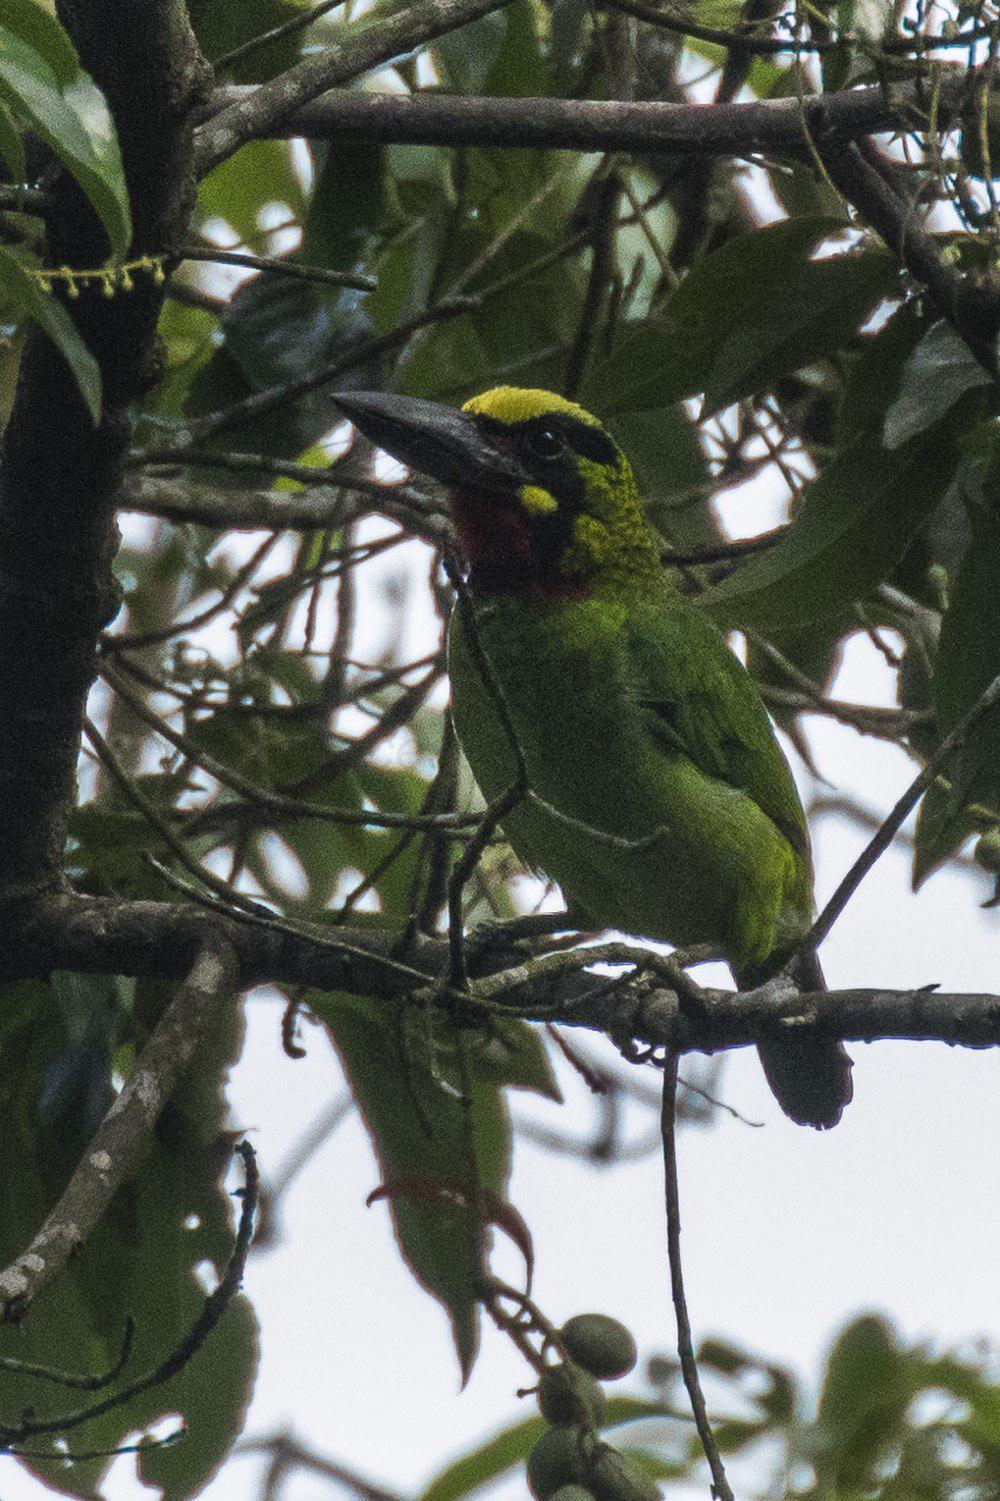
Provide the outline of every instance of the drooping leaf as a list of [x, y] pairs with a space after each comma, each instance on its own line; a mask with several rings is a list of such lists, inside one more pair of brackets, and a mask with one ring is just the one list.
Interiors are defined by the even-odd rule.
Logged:
[[[229, 1206], [218, 1180], [230, 1157], [220, 1077], [238, 1042], [240, 1022], [233, 1008], [165, 1108], [136, 1168], [78, 1254], [69, 1260], [18, 1326], [0, 1325], [0, 1353], [68, 1372], [95, 1375], [116, 1365], [127, 1316], [135, 1321], [134, 1353], [114, 1383], [95, 1397], [6, 1370], [0, 1389], [0, 1423], [17, 1423], [29, 1407], [40, 1420], [74, 1411], [127, 1385], [159, 1364], [186, 1336], [204, 1303], [195, 1268], [211, 1265], [221, 1274], [233, 1243]], [[114, 1075], [126, 1074], [166, 998], [152, 981], [137, 985], [134, 1009], [124, 1008], [121, 981], [65, 975], [48, 984], [26, 982], [5, 987], [0, 1008], [0, 1048], [5, 1062], [0, 1092], [0, 1172], [4, 1185], [4, 1213], [0, 1220], [0, 1258], [5, 1264], [27, 1247], [87, 1146], [97, 1120], [114, 1098]], [[112, 1458], [107, 1452], [171, 1414], [179, 1412], [188, 1434], [174, 1446], [149, 1452], [149, 1462], [172, 1498], [181, 1501], [201, 1488], [228, 1452], [240, 1426], [255, 1363], [253, 1320], [248, 1305], [237, 1297], [206, 1345], [175, 1377], [68, 1431], [68, 1448], [96, 1456], [67, 1465], [57, 1443], [59, 1432], [34, 1438], [22, 1463], [56, 1492], [90, 1500]]]
[[[484, 1225], [477, 1196], [480, 1189], [505, 1200], [509, 1162], [509, 1127], [499, 1088], [475, 1074], [470, 1115], [460, 1100], [451, 1045], [429, 1034], [419, 1017], [408, 1009], [395, 1024], [384, 1004], [343, 994], [313, 992], [305, 999], [328, 1028], [341, 1057], [379, 1158], [383, 1184], [422, 1185], [421, 1192], [389, 1193], [393, 1223], [401, 1251], [418, 1280], [445, 1306], [450, 1318], [463, 1376], [468, 1377], [478, 1349], [478, 1289]], [[474, 1157], [478, 1182], [470, 1183], [470, 1164]]]
[[[547, 1425], [540, 1416], [533, 1416], [502, 1429], [474, 1450], [451, 1463], [435, 1477], [419, 1497], [419, 1501], [459, 1501], [498, 1479], [524, 1462]], [[662, 1415], [662, 1408], [658, 1402], [629, 1397], [614, 1396], [609, 1398], [601, 1425], [602, 1432], [644, 1417], [654, 1418]]]
[[[220, 322], [224, 342], [192, 379], [185, 410], [195, 416], [225, 408], [254, 393], [320, 370], [348, 352], [352, 343], [363, 347], [372, 329], [357, 292], [321, 286], [298, 279], [259, 275], [244, 283], [228, 302]], [[381, 384], [380, 365], [370, 354], [359, 354], [359, 362], [341, 375], [259, 414], [229, 424], [219, 438], [219, 447], [241, 446], [275, 456], [295, 457], [330, 430], [341, 418], [334, 399], [337, 390]], [[213, 484], [224, 483], [223, 475], [212, 473]]]
[[993, 384], [993, 379], [979, 363], [950, 323], [942, 319], [931, 327], [917, 345], [904, 366], [899, 393], [886, 415], [883, 432], [886, 448], [895, 449], [937, 424], [968, 391]]
[[879, 1462], [900, 1434], [913, 1387], [905, 1352], [899, 1348], [893, 1331], [884, 1319], [872, 1316], [859, 1319], [842, 1332], [828, 1359], [816, 1420], [814, 1461], [820, 1481], [832, 1494], [865, 1495], [879, 1473]]
[[900, 305], [875, 331], [860, 336], [845, 361], [847, 377], [836, 425], [836, 439], [839, 447], [852, 446], [864, 439], [881, 442], [885, 415], [898, 394], [906, 362], [931, 324], [918, 298], [914, 298]]
[[124, 256], [131, 241], [131, 216], [117, 136], [103, 95], [79, 64], [71, 42], [56, 18], [31, 0], [6, 0], [0, 24], [0, 98], [29, 124], [75, 177], [103, 223], [113, 256]]
[[792, 628], [833, 615], [856, 600], [863, 599], [877, 583], [884, 579], [941, 497], [954, 473], [958, 455], [940, 428], [891, 453], [867, 442], [840, 453], [805, 491], [801, 509], [793, 524], [770, 550], [752, 559], [702, 596], [705, 606], [722, 621], [762, 628]]
[[[986, 505], [971, 511], [972, 539], [957, 574], [949, 605], [942, 622], [935, 661], [933, 686], [936, 724], [940, 737], [949, 733], [1000, 672], [1000, 616], [996, 604], [1000, 565], [1000, 515], [990, 499]], [[994, 709], [981, 716], [969, 731], [964, 744], [944, 772], [949, 786], [934, 785], [924, 797], [917, 820], [913, 885], [918, 886], [953, 853], [976, 828], [985, 826], [983, 819], [967, 811], [970, 802], [1000, 814], [1000, 714]]]
[[660, 407], [704, 391], [706, 411], [712, 412], [837, 348], [853, 335], [858, 323], [891, 286], [892, 272], [888, 258], [879, 251], [850, 252], [810, 260], [812, 252], [842, 228], [834, 219], [791, 219], [733, 239], [698, 263], [668, 301], [660, 318], [625, 335], [608, 358], [594, 366], [585, 386], [583, 403], [603, 416]]
[[45, 292], [11, 251], [0, 247], [0, 301], [27, 315], [51, 338], [65, 358], [95, 424], [99, 421], [101, 408], [101, 378], [98, 364], [83, 341], [66, 309], [50, 292]]
[[9, 108], [0, 99], [0, 157], [5, 163], [12, 178], [19, 182], [24, 181], [26, 173], [26, 161], [23, 141]]

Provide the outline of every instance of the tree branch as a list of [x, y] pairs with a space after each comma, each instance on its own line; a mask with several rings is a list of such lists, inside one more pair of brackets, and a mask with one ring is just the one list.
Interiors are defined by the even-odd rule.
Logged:
[[[0, 846], [0, 903], [60, 884], [67, 812], [73, 804], [83, 702], [92, 679], [98, 630], [118, 606], [109, 566], [116, 544], [112, 504], [130, 428], [130, 411], [154, 377], [153, 338], [164, 290], [150, 277], [142, 277], [130, 293], [104, 298], [91, 291], [64, 304], [101, 367], [104, 397], [103, 419], [95, 429], [63, 356], [45, 335], [30, 335], [4, 447], [0, 486], [0, 693], [4, 722], [0, 745], [0, 801], [4, 808]], [[133, 210], [133, 256], [168, 252], [186, 226], [192, 194], [193, 113], [206, 73], [181, 0], [120, 6], [117, 0], [92, 0], [87, 6], [60, 6], [83, 62], [103, 90], [116, 122]], [[105, 234], [74, 181], [63, 173], [49, 191], [48, 238], [51, 262], [70, 267], [97, 267], [108, 254]]]
[[[847, 1041], [934, 1041], [975, 1048], [1000, 1046], [1000, 994], [871, 988], [800, 993], [780, 977], [748, 992], [702, 991], [699, 1011], [682, 1007], [675, 992], [661, 982], [652, 987], [628, 974], [616, 984], [584, 970], [594, 951], [563, 954], [561, 966], [534, 974], [522, 942], [500, 936], [488, 946], [467, 945], [470, 972], [491, 975], [488, 998], [479, 996], [473, 979], [468, 999], [506, 1014], [582, 1027], [683, 1053], [711, 1053], [753, 1045], [793, 1028]], [[398, 930], [267, 923], [246, 915], [179, 902], [134, 901], [54, 895], [11, 917], [0, 932], [0, 977], [7, 979], [44, 975], [57, 968], [129, 975], [184, 975], [213, 933], [224, 939], [238, 955], [242, 987], [268, 983], [329, 989], [425, 1006], [427, 988], [448, 975], [450, 954], [447, 940], [416, 935], [401, 953]]]
[[995, 343], [1000, 324], [1000, 297], [946, 262], [932, 236], [922, 227], [915, 204], [898, 194], [887, 166], [881, 167], [874, 153], [855, 146], [830, 152], [819, 146], [823, 162], [833, 184], [858, 211], [865, 223], [873, 227], [905, 267], [925, 286], [941, 314], [949, 320], [981, 365], [993, 376], [997, 373]]
[[[749, 157], [762, 152], [803, 153], [807, 148], [806, 130], [815, 142], [831, 145], [886, 131], [926, 125], [930, 95], [926, 84], [919, 81], [888, 89], [873, 85], [809, 97], [712, 105], [552, 98], [448, 96], [429, 92], [405, 95], [332, 91], [277, 119], [256, 134], [319, 139], [349, 138], [391, 144], [532, 148], [537, 149]], [[955, 118], [977, 75], [960, 69], [941, 83], [937, 109], [938, 124], [945, 128]], [[213, 105], [249, 109], [259, 91], [255, 86], [233, 85], [214, 92]]]
[[210, 118], [199, 132], [196, 157], [198, 175], [202, 177], [250, 140], [282, 132], [294, 113], [324, 92], [504, 6], [507, 0], [415, 0], [407, 7], [393, 15], [372, 19], [368, 17], [344, 32], [341, 39], [328, 43], [318, 56], [309, 57], [266, 84], [241, 90], [237, 96], [230, 90], [216, 91], [209, 103]]
[[188, 977], [168, 1007], [138, 1059], [135, 1068], [89, 1144], [70, 1181], [28, 1248], [0, 1273], [0, 1321], [19, 1318], [77, 1248], [87, 1240], [130, 1171], [147, 1136], [196, 1050], [206, 1039], [225, 998], [232, 994], [238, 975], [237, 955], [226, 941], [206, 929], [201, 948]]

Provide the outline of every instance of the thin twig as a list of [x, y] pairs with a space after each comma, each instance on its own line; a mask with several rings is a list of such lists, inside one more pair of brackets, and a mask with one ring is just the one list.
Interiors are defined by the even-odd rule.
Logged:
[[306, 28], [331, 10], [342, 4], [344, 0], [321, 0], [316, 5], [284, 22], [254, 36], [213, 61], [212, 65], [217, 75], [245, 57], [277, 40], [289, 37]]
[[69, 1373], [11, 1356], [0, 1356], [0, 1369], [65, 1387], [92, 1391], [102, 1389], [115, 1381], [128, 1363], [134, 1343], [135, 1325], [130, 1315], [125, 1319], [121, 1349], [118, 1358], [108, 1370], [98, 1375]]
[[712, 1474], [711, 1492], [716, 1501], [735, 1501], [711, 1427], [694, 1352], [684, 1284], [680, 1243], [681, 1227], [676, 1146], [676, 1109], [677, 1057], [669, 1050], [664, 1061], [661, 1131], [664, 1161], [668, 1251], [672, 1299], [676, 1318], [678, 1356], [699, 1437]]
[[986, 712], [1000, 703], [1000, 675], [998, 675], [945, 738], [887, 816], [878, 830], [839, 884], [800, 945], [803, 951], [814, 950], [823, 942], [863, 879], [890, 845], [911, 811], [947, 763], [954, 751], [961, 748], [974, 724]]
[[377, 288], [377, 279], [355, 272], [346, 272], [300, 263], [284, 257], [261, 256], [223, 247], [184, 245], [177, 254], [182, 261], [232, 265], [338, 287], [370, 292]]

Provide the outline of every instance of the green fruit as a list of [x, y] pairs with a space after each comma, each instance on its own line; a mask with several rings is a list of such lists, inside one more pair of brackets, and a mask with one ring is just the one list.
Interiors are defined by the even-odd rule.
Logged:
[[560, 1334], [566, 1353], [579, 1365], [599, 1379], [614, 1379], [623, 1376], [633, 1369], [637, 1360], [637, 1347], [631, 1332], [617, 1320], [603, 1314], [583, 1314], [572, 1317], [563, 1327]]
[[976, 844], [973, 852], [975, 861], [985, 870], [995, 872], [1000, 872], [1000, 827], [993, 827], [980, 837]]
[[542, 1375], [538, 1390], [539, 1409], [549, 1423], [562, 1426], [571, 1425], [593, 1428], [599, 1427], [604, 1414], [605, 1404], [604, 1393], [592, 1376], [578, 1365], [567, 1363], [549, 1367]]
[[660, 1501], [660, 1488], [634, 1458], [619, 1451], [608, 1445], [602, 1444], [595, 1451], [587, 1472], [587, 1482], [598, 1501]]
[[593, 1493], [584, 1487], [575, 1483], [562, 1487], [550, 1497], [548, 1501], [595, 1501]]
[[584, 1433], [578, 1428], [557, 1427], [546, 1430], [537, 1441], [528, 1458], [527, 1473], [529, 1487], [536, 1501], [548, 1501], [560, 1488], [583, 1480], [586, 1469], [586, 1451], [584, 1447]]

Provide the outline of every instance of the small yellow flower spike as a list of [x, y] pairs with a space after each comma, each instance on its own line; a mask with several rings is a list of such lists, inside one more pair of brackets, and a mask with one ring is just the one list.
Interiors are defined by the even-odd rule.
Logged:
[[558, 510], [558, 503], [555, 497], [548, 491], [540, 487], [528, 485], [521, 489], [519, 498], [526, 510], [539, 515], [550, 514]]

